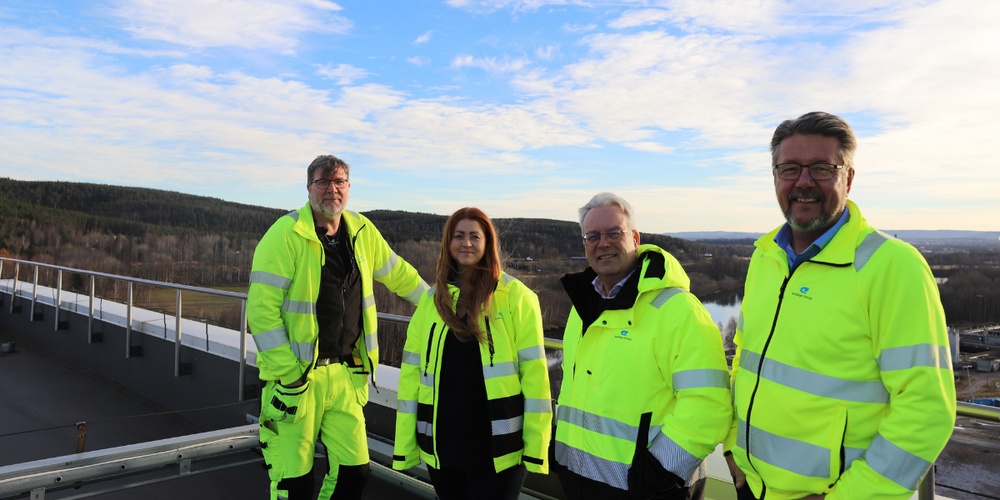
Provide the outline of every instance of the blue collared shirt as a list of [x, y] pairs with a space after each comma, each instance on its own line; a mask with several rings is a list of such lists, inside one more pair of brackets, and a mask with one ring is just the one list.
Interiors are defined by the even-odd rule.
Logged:
[[626, 282], [636, 269], [634, 269], [620, 281], [607, 293], [605, 293], [605, 289], [601, 281], [599, 276], [595, 277], [592, 283], [598, 294], [604, 299], [611, 299], [615, 298]]
[[805, 250], [799, 254], [795, 254], [792, 244], [792, 231], [787, 221], [780, 230], [774, 239], [775, 243], [785, 251], [788, 258], [790, 272], [794, 270], [800, 264], [807, 261], [819, 253], [833, 238], [849, 219], [849, 212], [846, 207], [836, 223], [818, 238]]

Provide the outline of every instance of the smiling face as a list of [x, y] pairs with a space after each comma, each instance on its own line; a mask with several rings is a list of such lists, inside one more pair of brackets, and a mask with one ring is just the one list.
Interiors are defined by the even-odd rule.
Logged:
[[[832, 179], [817, 181], [810, 176], [809, 169], [803, 168], [798, 178], [791, 180], [781, 179], [774, 175], [775, 190], [780, 208], [792, 229], [795, 250], [800, 252], [836, 223], [846, 206], [847, 197], [853, 181], [854, 173], [853, 169], [840, 169]], [[779, 144], [776, 163], [796, 163], [802, 165], [821, 163], [843, 164], [840, 152], [840, 144], [837, 138], [810, 134], [796, 134], [788, 137]]]
[[612, 205], [596, 207], [590, 210], [583, 219], [582, 229], [584, 234], [595, 233], [605, 233], [616, 229], [624, 232], [620, 240], [614, 243], [610, 242], [606, 236], [602, 235], [595, 246], [584, 245], [587, 259], [591, 267], [597, 274], [606, 290], [609, 290], [631, 272], [637, 264], [638, 260], [637, 248], [639, 244], [639, 232], [629, 229], [627, 218], [619, 206]]
[[324, 189], [314, 182], [307, 185], [309, 199], [317, 224], [321, 224], [334, 221], [339, 219], [349, 200], [350, 189], [349, 176], [343, 168], [338, 168], [325, 177], [321, 169], [316, 170], [313, 181], [323, 179], [335, 181], [348, 181], [343, 187], [337, 188], [336, 182], [332, 182]]
[[486, 245], [486, 236], [482, 226], [479, 222], [471, 219], [463, 219], [457, 223], [451, 237], [449, 248], [449, 253], [456, 263], [460, 273], [475, 267], [482, 259], [485, 253]]

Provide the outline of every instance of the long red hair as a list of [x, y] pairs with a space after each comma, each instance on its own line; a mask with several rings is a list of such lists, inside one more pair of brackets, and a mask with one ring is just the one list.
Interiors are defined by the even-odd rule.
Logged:
[[[480, 209], [472, 207], [464, 207], [452, 214], [445, 225], [436, 272], [436, 289], [434, 300], [438, 313], [448, 326], [459, 338], [466, 339], [473, 338], [482, 343], [486, 336], [479, 326], [479, 317], [488, 311], [492, 297], [501, 273], [500, 252], [496, 230], [491, 220]], [[474, 267], [471, 279], [472, 291], [461, 299], [465, 302], [468, 315], [464, 320], [456, 315], [447, 284], [457, 284], [459, 270], [458, 264], [451, 255], [450, 244], [457, 225], [461, 220], [471, 220], [479, 223], [484, 232], [485, 242], [485, 249], [483, 257]]]

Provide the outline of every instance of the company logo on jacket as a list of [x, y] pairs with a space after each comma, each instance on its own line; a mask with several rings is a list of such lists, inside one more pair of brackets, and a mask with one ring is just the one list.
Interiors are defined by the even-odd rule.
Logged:
[[797, 292], [792, 292], [792, 296], [809, 300], [814, 298], [808, 295], [810, 288], [806, 286], [802, 286]]

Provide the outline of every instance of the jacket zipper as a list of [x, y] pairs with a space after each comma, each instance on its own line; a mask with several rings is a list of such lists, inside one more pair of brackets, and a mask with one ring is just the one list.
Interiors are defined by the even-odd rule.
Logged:
[[495, 351], [489, 318], [487, 317], [485, 321], [486, 328], [487, 334], [488, 347], [490, 359], [490, 367], [494, 367], [494, 357]]
[[[760, 476], [751, 459], [750, 439], [751, 433], [751, 418], [756, 394], [759, 388], [762, 369], [770, 343], [773, 337], [783, 301], [784, 294], [788, 283], [794, 271], [794, 268], [783, 281], [779, 290], [777, 307], [774, 313], [770, 330], [761, 353], [756, 372], [756, 376], [755, 385], [751, 395], [747, 410], [745, 428], [745, 439], [744, 446], [748, 462]], [[763, 484], [763, 477], [762, 480], [763, 488], [760, 500], [764, 500], [766, 492], [766, 484]]]
[[436, 328], [436, 322], [432, 323], [432, 324], [428, 333], [427, 343], [425, 357], [425, 363], [423, 371], [423, 376], [427, 376], [427, 371], [431, 356], [431, 349], [433, 344], [434, 332]]

